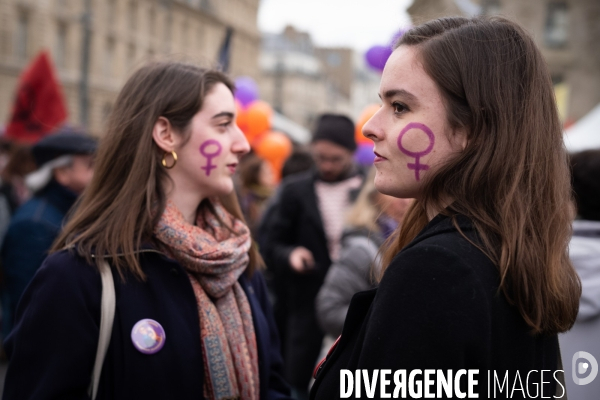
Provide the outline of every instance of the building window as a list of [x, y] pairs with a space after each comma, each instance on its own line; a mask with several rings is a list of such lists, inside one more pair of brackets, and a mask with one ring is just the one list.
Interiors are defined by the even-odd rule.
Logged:
[[482, 4], [483, 10], [483, 14], [488, 15], [495, 15], [500, 14], [501, 10], [500, 0], [485, 0]]
[[154, 36], [156, 33], [156, 12], [154, 8], [155, 7], [150, 7], [149, 11], [148, 12], [148, 16], [149, 32], [150, 36]]
[[337, 53], [332, 52], [326, 55], [327, 63], [330, 67], [334, 67], [335, 68], [340, 66], [342, 62], [342, 60], [341, 55]]
[[190, 37], [189, 30], [189, 24], [187, 20], [185, 20], [182, 25], [181, 32], [181, 42], [183, 49], [184, 52], [187, 52], [189, 48], [189, 35]]
[[130, 1], [128, 5], [128, 7], [129, 27], [131, 31], [135, 31], [137, 28], [137, 2], [135, 1]]
[[169, 43], [171, 39], [171, 20], [172, 16], [170, 11], [163, 13], [163, 38], [165, 43]]
[[107, 0], [106, 3], [106, 26], [110, 27], [114, 26], [114, 21], [117, 16], [116, 12], [116, 4], [115, 0]]
[[64, 12], [69, 11], [69, 5], [70, 7], [69, 0], [57, 0], [57, 10], [61, 11], [59, 12]]
[[106, 122], [107, 123], [112, 111], [112, 104], [107, 102], [107, 103], [104, 104], [102, 111], [102, 121], [104, 126], [106, 126]]
[[134, 44], [130, 44], [128, 45], [127, 56], [127, 67], [130, 71], [134, 65], [135, 61], [136, 53], [136, 49]]
[[196, 36], [196, 46], [200, 53], [203, 53], [205, 49], [205, 40], [204, 42], [205, 36], [203, 26], [204, 25], [198, 25], [197, 28], [195, 38]]
[[62, 11], [65, 7], [64, 0], [56, 0], [55, 5], [57, 10], [61, 10]]
[[15, 48], [17, 57], [22, 60], [26, 60], [28, 55], [29, 26], [29, 13], [23, 10], [19, 12], [17, 20], [16, 41]]
[[112, 77], [113, 68], [114, 60], [115, 47], [115, 43], [114, 39], [110, 38], [105, 42], [105, 51], [104, 58], [103, 73], [105, 77]]
[[545, 43], [548, 47], [557, 48], [563, 47], [567, 44], [569, 23], [568, 18], [568, 8], [566, 2], [550, 2], [548, 5], [548, 12], [546, 22], [544, 39], [545, 37]]
[[56, 47], [55, 52], [55, 59], [56, 65], [60, 68], [65, 68], [67, 55], [66, 56], [67, 46], [67, 26], [65, 22], [60, 22], [57, 27]]

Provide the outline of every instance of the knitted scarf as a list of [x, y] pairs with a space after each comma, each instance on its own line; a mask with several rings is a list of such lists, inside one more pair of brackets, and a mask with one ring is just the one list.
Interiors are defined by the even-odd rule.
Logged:
[[[172, 202], [168, 201], [164, 212], [154, 231], [156, 238], [161, 242], [163, 250], [181, 264], [187, 271], [196, 297], [200, 320], [201, 341], [205, 368], [204, 394], [207, 399], [227, 399], [258, 400], [260, 396], [257, 347], [251, 310], [248, 300], [241, 286], [237, 280], [247, 267], [248, 261], [248, 253], [251, 243], [248, 228], [240, 221], [227, 212], [222, 205], [216, 202], [212, 203], [219, 218], [204, 208], [197, 216], [196, 226], [191, 225], [185, 221], [180, 211]], [[219, 219], [232, 228], [228, 230]]]

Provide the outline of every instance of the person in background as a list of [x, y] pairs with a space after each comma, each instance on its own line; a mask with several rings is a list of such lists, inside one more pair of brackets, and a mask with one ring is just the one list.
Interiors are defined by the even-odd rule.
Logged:
[[[454, 398], [465, 397], [467, 390], [480, 398], [501, 398], [564, 397], [557, 334], [569, 330], [575, 321], [581, 292], [580, 282], [567, 254], [574, 214], [567, 157], [549, 69], [533, 39], [520, 25], [498, 16], [454, 17], [436, 19], [411, 28], [401, 36], [383, 70], [379, 90], [382, 106], [362, 128], [363, 135], [374, 142], [377, 191], [397, 198], [414, 198], [400, 229], [384, 246], [378, 288], [356, 294], [351, 301], [340, 340], [316, 371], [310, 399], [329, 400], [347, 396], [344, 371], [360, 371], [373, 378], [371, 388], [382, 398], [401, 388], [396, 384], [385, 386], [384, 370], [404, 372], [404, 377], [392, 372], [386, 380], [402, 380], [409, 398], [437, 397]], [[519, 391], [505, 389], [496, 395], [489, 394], [496, 375], [520, 387]], [[460, 376], [459, 371], [479, 371], [471, 380]], [[374, 383], [376, 372], [383, 378]], [[452, 389], [444, 383], [455, 381]]]
[[[233, 178], [240, 158], [251, 150], [246, 138], [237, 125], [233, 82], [221, 72], [175, 62], [149, 63], [132, 74], [118, 96], [97, 154], [94, 177], [58, 240], [24, 294], [18, 307], [15, 328], [5, 344], [9, 362], [3, 400], [54, 399], [87, 399], [96, 359], [102, 367], [97, 388], [97, 399], [260, 400], [290, 400], [289, 388], [282, 378], [278, 338], [261, 272], [262, 260], [253, 244], [235, 195]], [[102, 283], [99, 271], [112, 271], [116, 305], [109, 345], [104, 360], [97, 358], [101, 320]]]
[[292, 152], [292, 153], [286, 160], [282, 168], [282, 180], [292, 175], [299, 173], [304, 172], [309, 170], [315, 166], [313, 157], [311, 156], [310, 151], [302, 146], [296, 146]]
[[[269, 248], [268, 237], [273, 225], [276, 221], [277, 210], [279, 203], [282, 190], [286, 186], [289, 181], [294, 179], [293, 176], [307, 171], [314, 167], [314, 161], [312, 156], [308, 150], [300, 146], [296, 146], [291, 154], [286, 160], [282, 168], [282, 180], [269, 200], [266, 206], [259, 224], [256, 238], [258, 245], [267, 267], [265, 274], [265, 278], [273, 304], [274, 316], [278, 331], [280, 337], [285, 337], [288, 311], [286, 304], [286, 294], [287, 292], [285, 280], [287, 275], [285, 271], [286, 266], [280, 268], [271, 260], [264, 250]], [[285, 348], [282, 348], [282, 353], [285, 359]]]
[[342, 237], [342, 246], [339, 259], [332, 264], [326, 276], [325, 281], [319, 292], [315, 303], [318, 318], [321, 328], [334, 339], [340, 336], [351, 299], [355, 293], [371, 289], [375, 286], [374, 277], [378, 275], [378, 266], [375, 262], [380, 247], [384, 242], [401, 223], [412, 200], [383, 195], [376, 190], [374, 183], [375, 169], [373, 168], [370, 172], [354, 204], [349, 211], [346, 220], [346, 228]]
[[[600, 361], [600, 201], [600, 149], [576, 153], [571, 156], [572, 182], [577, 208], [578, 218], [573, 221], [573, 235], [569, 244], [569, 256], [581, 280], [582, 290], [576, 322], [571, 330], [559, 336], [569, 400], [596, 400], [600, 391], [600, 378], [597, 377], [587, 384], [576, 384], [571, 377], [584, 378], [594, 375], [594, 362], [587, 356], [575, 356], [579, 351], [584, 351], [594, 356], [596, 363]], [[596, 364], [596, 374], [600, 373]]]
[[12, 328], [16, 307], [26, 287], [42, 264], [59, 233], [67, 215], [77, 199], [92, 179], [93, 173], [93, 156], [96, 150], [97, 141], [80, 131], [65, 128], [43, 138], [31, 148], [38, 169], [26, 177], [26, 183], [33, 193], [33, 197], [20, 207], [12, 218], [3, 242], [1, 256], [5, 282], [4, 287], [6, 295], [2, 304], [3, 314], [2, 334], [5, 339]]
[[256, 239], [261, 250], [261, 254], [269, 267], [272, 264], [266, 260], [269, 255], [261, 249], [268, 248], [268, 233], [272, 229], [272, 225], [275, 221], [276, 211], [279, 204], [281, 193], [283, 189], [290, 180], [293, 180], [293, 176], [313, 169], [315, 166], [314, 160], [309, 151], [302, 146], [296, 146], [294, 148], [291, 155], [286, 159], [283, 165], [281, 175], [281, 180], [266, 205], [258, 225], [257, 234]]
[[37, 167], [31, 151], [31, 146], [16, 143], [9, 141], [3, 139], [0, 143], [0, 244], [1, 244], [13, 214], [20, 206], [30, 198], [31, 194], [30, 190], [25, 184], [25, 176], [34, 171]]
[[239, 179], [240, 183], [238, 189], [240, 205], [247, 223], [251, 231], [253, 238], [257, 237], [258, 226], [268, 201], [275, 189], [275, 183], [273, 173], [270, 164], [253, 153], [250, 153], [241, 159], [239, 167]]
[[294, 176], [282, 187], [275, 216], [265, 244], [262, 250], [275, 268], [279, 268], [283, 277], [282, 291], [285, 291], [285, 303], [287, 310], [284, 344], [286, 375], [299, 400], [308, 397], [308, 385], [321, 348], [323, 333], [316, 320], [314, 301], [331, 263], [338, 259], [345, 215], [363, 182], [363, 174], [353, 162], [353, 153], [356, 148], [353, 123], [346, 115], [324, 114], [319, 119], [312, 139], [311, 150], [317, 169]]

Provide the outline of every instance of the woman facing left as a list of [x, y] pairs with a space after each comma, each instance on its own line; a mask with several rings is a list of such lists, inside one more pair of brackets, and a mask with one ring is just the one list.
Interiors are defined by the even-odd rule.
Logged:
[[289, 399], [288, 387], [282, 379], [278, 340], [263, 279], [257, 269], [263, 264], [250, 238], [234, 193], [232, 178], [240, 157], [249, 151], [249, 144], [235, 123], [236, 113], [232, 83], [223, 73], [178, 63], [154, 63], [141, 68], [128, 80], [118, 97], [98, 152], [94, 178], [48, 257], [23, 296], [17, 312], [15, 329], [5, 344], [10, 360], [3, 399], [61, 398], [87, 399], [99, 338], [102, 286], [99, 271], [107, 260], [114, 275], [116, 307], [109, 347], [102, 366], [97, 399]]

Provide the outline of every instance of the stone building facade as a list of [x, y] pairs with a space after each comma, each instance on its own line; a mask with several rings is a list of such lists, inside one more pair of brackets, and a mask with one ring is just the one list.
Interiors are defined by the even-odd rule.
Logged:
[[192, 62], [207, 66], [216, 66], [219, 51], [229, 29], [231, 33], [229, 73], [233, 76], [246, 75], [258, 79], [258, 57], [260, 49], [260, 36], [257, 25], [259, 0], [1, 0], [0, 5], [0, 124], [6, 123], [10, 113], [18, 77], [23, 68], [43, 49], [48, 50], [52, 57], [68, 108], [70, 123], [79, 124], [82, 120], [79, 88], [83, 75], [82, 68], [85, 4], [89, 1], [90, 8], [89, 75], [88, 82], [89, 102], [87, 110], [89, 130], [100, 136], [105, 121], [120, 88], [131, 73], [145, 62], [155, 59], [172, 59]]
[[326, 112], [345, 114], [356, 120], [365, 106], [379, 102], [377, 95], [380, 76], [366, 67], [363, 55], [349, 48], [339, 47], [321, 47], [314, 45], [309, 34], [288, 26], [280, 34], [268, 33], [263, 34], [260, 59], [261, 77], [259, 82], [261, 98], [270, 103], [276, 111], [297, 123], [309, 128], [313, 126], [319, 114]]
[[444, 16], [457, 15], [469, 16], [479, 14], [502, 15], [519, 23], [531, 32], [542, 53], [547, 61], [555, 86], [559, 110], [566, 125], [572, 123], [585, 115], [600, 102], [600, 1], [595, 0], [453, 0], [415, 0], [408, 11], [415, 23]]

